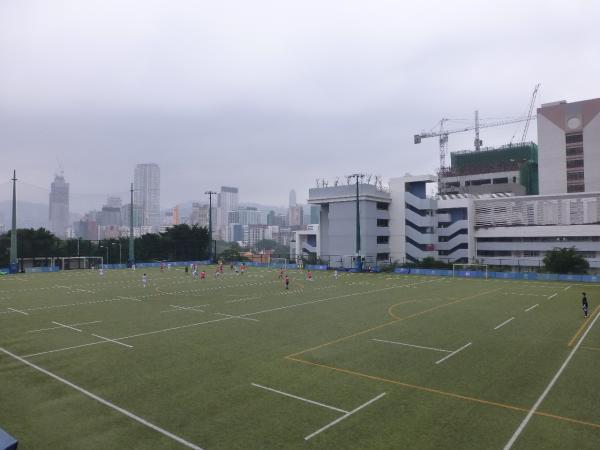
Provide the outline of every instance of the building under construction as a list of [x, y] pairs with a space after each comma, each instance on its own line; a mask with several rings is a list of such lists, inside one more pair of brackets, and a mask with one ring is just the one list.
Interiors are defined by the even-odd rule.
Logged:
[[478, 194], [511, 193], [515, 195], [535, 195], [539, 193], [538, 182], [538, 146], [532, 142], [516, 143], [494, 148], [484, 148], [479, 151], [460, 151], [451, 153], [451, 167], [441, 169], [438, 187], [440, 194], [460, 194], [465, 193]]

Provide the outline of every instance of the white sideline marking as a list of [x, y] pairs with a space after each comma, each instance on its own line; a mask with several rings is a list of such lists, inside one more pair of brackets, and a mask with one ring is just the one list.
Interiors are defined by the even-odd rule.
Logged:
[[192, 307], [187, 307], [175, 305], [169, 305], [174, 309], [161, 311], [161, 313], [169, 312], [182, 311], [189, 310], [199, 312], [203, 312], [205, 311], [197, 308], [199, 308], [203, 306], [209, 306], [207, 305], [200, 305]]
[[545, 398], [552, 388], [570, 361], [571, 359], [582, 343], [600, 315], [597, 315], [588, 327], [575, 346], [569, 354], [559, 369], [543, 392], [537, 400], [525, 418], [516, 430], [504, 448], [504, 450], [509, 450], [513, 445], [521, 433], [527, 425], [531, 418]]
[[384, 392], [365, 403], [356, 408], [337, 419], [325, 426], [309, 435], [304, 438], [306, 441], [317, 435], [322, 432], [334, 425], [345, 419], [358, 411], [363, 408], [376, 401], [387, 394]]
[[301, 397], [291, 394], [284, 392], [255, 383], [251, 383], [251, 385], [260, 388], [280, 394], [289, 397], [303, 401], [309, 403], [330, 409], [336, 411], [346, 414], [348, 414], [348, 411], [328, 405], [318, 402]]
[[404, 343], [392, 341], [377, 339], [371, 339], [374, 341], [393, 344], [412, 347], [430, 350], [438, 351], [442, 352], [453, 353], [451, 352], [453, 351], [436, 348], [422, 346]]
[[78, 332], [82, 332], [83, 331], [72, 326], [67, 325], [54, 321], [51, 322], [53, 323], [60, 326], [60, 327], [64, 327]]
[[130, 300], [140, 302], [143, 301], [137, 298], [133, 297], [118, 296], [118, 298], [126, 300]]
[[215, 319], [207, 321], [174, 327], [158, 330], [148, 332], [140, 333], [133, 335], [116, 338], [113, 340], [122, 340], [149, 335], [155, 334], [187, 328], [212, 323], [233, 319], [230, 317], [224, 317], [219, 319]]
[[[61, 328], [63, 327], [59, 326], [57, 327], [52, 327], [41, 329], [32, 330], [26, 331], [29, 333], [39, 332], [44, 331], [52, 330]], [[100, 323], [102, 321], [94, 321], [90, 322], [86, 322], [80, 323], [70, 324], [70, 326], [78, 326], [83, 325], [96, 323]]]
[[540, 305], [538, 304], [536, 304], [532, 306], [526, 309], [525, 308], [525, 312], [527, 312], [537, 307], [538, 306]]
[[216, 313], [214, 314], [233, 318], [238, 318], [244, 320], [256, 321], [256, 322], [260, 321], [258, 319], [254, 319], [252, 318], [239, 316], [235, 315], [231, 315], [222, 313]]
[[112, 342], [126, 347], [133, 348], [133, 346], [119, 342], [115, 340], [107, 338], [106, 337], [94, 334], [91, 335], [93, 336], [102, 339], [106, 341]]
[[86, 344], [84, 344], [68, 347], [51, 350], [42, 352], [35, 353], [33, 354], [23, 355], [22, 358], [28, 358], [41, 355], [68, 350], [78, 348], [95, 345], [99, 344], [103, 344], [109, 342], [104, 340], [102, 341], [98, 341]]
[[102, 398], [49, 371], [30, 362], [0, 347], [0, 351], [30, 367], [43, 373], [66, 385], [124, 415], [140, 423], [145, 426], [150, 428], [186, 446], [195, 450], [202, 450], [202, 448], [197, 446], [170, 432], [153, 424], [138, 416]]
[[28, 313], [23, 311], [8, 307], [7, 308], [7, 309], [12, 311], [15, 312], [25, 315], [29, 315]]
[[569, 285], [563, 289], [565, 291], [571, 288], [572, 286], [573, 285]]
[[551, 295], [546, 298], [551, 299], [555, 297], [556, 295], [557, 297], [557, 293], [555, 293]]
[[515, 317], [511, 317], [511, 318], [500, 324], [495, 327], [494, 330], [496, 330], [500, 328], [510, 322], [515, 319]]
[[441, 359], [435, 362], [437, 363], [434, 364], [439, 364], [443, 362], [456, 354], [464, 349], [468, 347], [473, 343], [470, 342], [468, 343], [462, 347], [454, 351], [448, 355]]

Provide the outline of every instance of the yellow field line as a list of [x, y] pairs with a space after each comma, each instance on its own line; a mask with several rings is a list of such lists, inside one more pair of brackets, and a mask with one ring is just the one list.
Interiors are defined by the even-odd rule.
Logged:
[[[407, 388], [430, 393], [456, 399], [473, 402], [477, 403], [521, 412], [528, 413], [530, 409], [508, 404], [463, 395], [423, 386], [403, 382], [351, 370], [305, 360], [288, 356], [286, 359], [343, 373], [381, 382], [389, 383]], [[549, 413], [537, 411], [536, 415], [547, 417], [559, 420], [578, 424], [600, 429], [600, 424], [589, 422]]]
[[573, 346], [575, 342], [588, 323], [592, 318], [600, 309], [600, 305], [598, 305], [594, 311], [588, 317], [582, 324], [575, 334], [571, 339], [568, 344], [569, 347]]
[[581, 347], [589, 350], [591, 350], [600, 351], [600, 348], [588, 346], [583, 346]]
[[440, 305], [403, 317], [395, 316], [391, 310], [393, 307], [405, 303], [415, 302], [418, 300], [412, 300], [405, 302], [399, 303], [388, 308], [388, 313], [395, 319], [364, 330], [315, 346], [286, 356], [286, 358], [293, 357], [337, 343], [373, 331], [407, 319], [413, 318], [444, 307], [458, 303], [480, 296], [492, 293], [501, 289], [501, 288], [483, 292], [482, 292], [457, 300]]

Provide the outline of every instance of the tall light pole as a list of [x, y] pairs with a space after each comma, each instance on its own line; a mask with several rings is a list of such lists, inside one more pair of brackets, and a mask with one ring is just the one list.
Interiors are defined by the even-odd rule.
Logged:
[[134, 186], [131, 182], [130, 197], [130, 212], [129, 235], [129, 247], [128, 264], [131, 268], [135, 264], [134, 249], [134, 231], [133, 226], [134, 222], [133, 217], [134, 219], [134, 194], [133, 196], [134, 190]]
[[13, 188], [12, 211], [12, 223], [11, 234], [10, 257], [10, 273], [17, 273], [18, 269], [17, 241], [16, 214], [16, 170], [14, 170], [13, 175]]
[[357, 173], [346, 176], [349, 178], [356, 178], [356, 256], [360, 259], [361, 244], [360, 231], [360, 220], [359, 197], [359, 179], [364, 178], [365, 175], [360, 173]]
[[109, 254], [109, 246], [107, 245], [103, 246], [99, 246], [99, 248], [105, 248], [106, 250], [106, 261], [103, 265], [103, 266], [107, 264], [108, 264]]
[[209, 239], [209, 262], [212, 262], [213, 258], [213, 253], [212, 230], [212, 196], [217, 194], [217, 192], [211, 191], [210, 190], [205, 192], [205, 194], [209, 196], [209, 223], [208, 227]]

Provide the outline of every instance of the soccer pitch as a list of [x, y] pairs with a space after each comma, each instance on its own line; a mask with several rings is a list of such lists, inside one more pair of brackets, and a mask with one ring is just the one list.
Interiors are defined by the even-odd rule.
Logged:
[[[600, 307], [600, 287], [573, 283], [464, 279], [386, 274], [342, 274], [335, 280], [331, 272], [316, 272], [314, 282], [307, 281], [302, 271], [288, 271], [291, 281], [287, 292], [274, 269], [250, 269], [240, 276], [226, 268], [223, 276], [214, 279], [211, 267], [206, 280], [194, 279], [180, 268], [147, 270], [148, 287], [142, 287], [142, 271], [68, 272], [0, 277], [0, 426], [20, 440], [19, 449], [186, 449], [502, 449], [510, 443], [514, 449], [597, 449], [600, 445], [600, 323], [593, 323]], [[584, 320], [579, 300], [584, 290], [590, 301], [590, 318]]]

